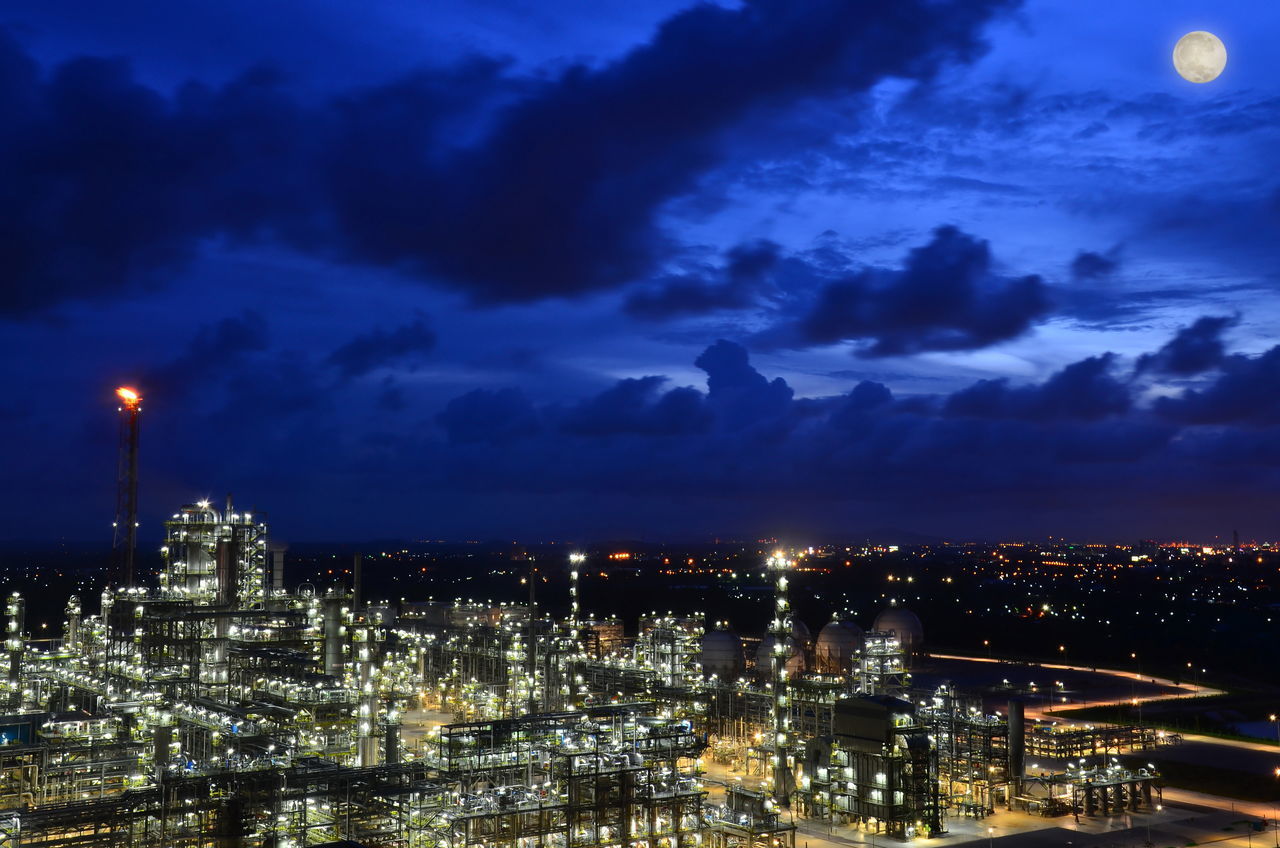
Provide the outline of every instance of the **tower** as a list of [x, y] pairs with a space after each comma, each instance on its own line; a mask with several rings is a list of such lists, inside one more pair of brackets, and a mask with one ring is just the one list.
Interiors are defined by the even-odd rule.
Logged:
[[773, 794], [781, 805], [788, 807], [794, 780], [788, 761], [790, 741], [791, 709], [789, 694], [787, 663], [792, 637], [792, 618], [788, 598], [788, 573], [793, 563], [779, 552], [768, 560], [767, 566], [775, 575], [775, 608], [769, 631], [773, 637], [771, 675], [773, 694], [771, 717], [773, 721], [774, 740]]
[[139, 416], [142, 398], [135, 390], [127, 387], [120, 387], [115, 391], [121, 403], [118, 411], [121, 413], [119, 443], [116, 516], [114, 528], [112, 573], [110, 583], [116, 587], [133, 587], [135, 577], [134, 564], [136, 547], [139, 428]]
[[570, 580], [569, 586], [570, 612], [569, 619], [573, 637], [576, 641], [578, 634], [580, 609], [579, 604], [579, 566], [587, 559], [583, 553], [571, 553], [569, 557], [570, 570], [569, 574]]

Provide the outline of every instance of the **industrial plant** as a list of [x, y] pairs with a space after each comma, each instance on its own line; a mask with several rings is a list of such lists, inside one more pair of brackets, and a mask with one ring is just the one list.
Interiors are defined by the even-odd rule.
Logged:
[[[814, 821], [903, 841], [938, 836], [956, 822], [1011, 808], [1053, 817], [1151, 809], [1159, 800], [1155, 769], [1123, 767], [1107, 755], [1151, 747], [1161, 741], [1142, 727], [1066, 728], [1027, 719], [1017, 697], [998, 704], [955, 685], [916, 687], [911, 670], [927, 644], [923, 622], [903, 606], [888, 606], [864, 627], [838, 609], [814, 636], [789, 605], [789, 582], [804, 553], [779, 549], [758, 565], [771, 579], [772, 615], [753, 633], [738, 633], [695, 612], [644, 615], [630, 632], [619, 619], [585, 616], [578, 595], [581, 552], [539, 567], [564, 569], [568, 616], [553, 616], [529, 573], [529, 599], [520, 603], [366, 599], [359, 556], [346, 583], [286, 585], [284, 548], [272, 543], [265, 519], [226, 502], [183, 505], [166, 521], [160, 573], [143, 581], [135, 573], [138, 403], [124, 394], [117, 562], [96, 614], [85, 614], [84, 598], [69, 597], [61, 639], [32, 638], [17, 593], [6, 599], [7, 672], [0, 684], [0, 846], [274, 848], [332, 845], [408, 848], [794, 848], [798, 823]], [[1063, 770], [1028, 769], [1028, 752], [1073, 759]]]

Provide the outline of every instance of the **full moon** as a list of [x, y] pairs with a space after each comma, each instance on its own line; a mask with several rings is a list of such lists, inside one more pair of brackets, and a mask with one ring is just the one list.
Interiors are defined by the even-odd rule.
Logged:
[[1175, 46], [1173, 53], [1173, 63], [1178, 73], [1187, 80], [1194, 83], [1206, 83], [1215, 79], [1222, 73], [1227, 61], [1227, 52], [1224, 44], [1216, 35], [1205, 31], [1193, 31], [1181, 37]]

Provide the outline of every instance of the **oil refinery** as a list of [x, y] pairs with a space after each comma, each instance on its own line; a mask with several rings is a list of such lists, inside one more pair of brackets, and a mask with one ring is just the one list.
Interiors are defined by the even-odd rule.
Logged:
[[1026, 755], [1095, 756], [1156, 745], [1155, 734], [1132, 727], [1089, 732], [1024, 722], [1019, 700], [991, 713], [953, 686], [925, 692], [912, 687], [910, 667], [924, 636], [920, 621], [903, 608], [887, 608], [865, 632], [839, 613], [812, 638], [788, 607], [788, 557], [781, 551], [764, 565], [774, 577], [774, 616], [757, 642], [691, 615], [644, 615], [631, 635], [614, 619], [554, 618], [535, 605], [428, 602], [368, 603], [361, 597], [358, 561], [353, 586], [343, 589], [283, 585], [283, 558], [259, 516], [203, 502], [182, 507], [167, 521], [163, 569], [155, 586], [118, 586], [102, 594], [100, 615], [83, 616], [81, 598], [69, 598], [62, 640], [31, 640], [25, 630], [23, 597], [8, 597], [0, 838], [2, 846], [489, 846], [791, 848], [798, 821], [813, 820], [904, 840], [939, 835], [954, 821], [1010, 807], [1050, 814], [1151, 809], [1155, 772], [1102, 764], [1027, 777]]
[[[798, 828], [814, 823], [897, 840], [927, 839], [1002, 809], [1056, 816], [1151, 810], [1159, 801], [1155, 768], [1128, 769], [1108, 755], [1151, 748], [1165, 739], [1140, 727], [1083, 728], [1030, 720], [1017, 697], [992, 710], [989, 697], [951, 685], [914, 686], [911, 669], [926, 644], [921, 620], [903, 606], [888, 606], [864, 629], [840, 608], [814, 637], [789, 604], [791, 575], [805, 552], [778, 550], [758, 565], [770, 582], [772, 616], [746, 636], [694, 612], [641, 615], [633, 633], [618, 619], [583, 616], [579, 595], [580, 552], [564, 556], [569, 615], [560, 618], [539, 606], [531, 564], [527, 603], [423, 600], [369, 602], [364, 596], [361, 557], [354, 558], [350, 582], [285, 584], [284, 547], [272, 543], [263, 516], [206, 500], [180, 507], [165, 523], [161, 570], [145, 583], [134, 574], [140, 396], [123, 389], [117, 556], [97, 614], [85, 615], [83, 598], [67, 598], [61, 639], [33, 638], [26, 627], [24, 598], [15, 592], [6, 601], [7, 673], [0, 685], [0, 846], [278, 848], [329, 845], [411, 848], [794, 848]], [[1068, 763], [1060, 769], [1027, 768], [1027, 753]]]

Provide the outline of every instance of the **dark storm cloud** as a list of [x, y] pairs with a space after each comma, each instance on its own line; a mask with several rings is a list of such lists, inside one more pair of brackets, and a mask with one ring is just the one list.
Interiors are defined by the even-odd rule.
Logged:
[[650, 42], [599, 68], [573, 66], [550, 80], [513, 80], [500, 63], [482, 58], [314, 104], [298, 101], [268, 72], [252, 72], [218, 89], [191, 83], [170, 97], [139, 83], [124, 60], [78, 58], [44, 73], [8, 36], [0, 40], [0, 104], [8, 121], [0, 150], [0, 264], [4, 278], [3, 312], [22, 315], [69, 298], [91, 297], [159, 285], [163, 274], [187, 262], [207, 239], [278, 240], [324, 257], [387, 267], [454, 284], [480, 302], [525, 301], [616, 286], [650, 273], [664, 260], [667, 242], [656, 221], [660, 207], [694, 188], [723, 158], [723, 134], [748, 117], [810, 99], [864, 92], [886, 77], [929, 79], [946, 61], [970, 61], [985, 49], [979, 33], [992, 16], [1014, 5], [1010, 0], [955, 2], [911, 0], [888, 4], [754, 0], [734, 9], [702, 4], [667, 19]]
[[468, 281], [468, 290], [483, 300], [524, 300], [615, 285], [649, 273], [664, 242], [653, 221], [661, 204], [693, 189], [699, 176], [720, 162], [720, 135], [756, 109], [787, 106], [803, 99], [864, 91], [885, 77], [928, 78], [949, 58], [971, 59], [982, 51], [979, 29], [1007, 2], [928, 3], [914, 0], [882, 5], [829, 0], [798, 5], [787, 0], [754, 0], [734, 9], [702, 4], [666, 20], [650, 43], [597, 71], [574, 66], [540, 93], [508, 111], [484, 145], [459, 159], [447, 180], [434, 180], [434, 204], [407, 203], [405, 184], [363, 186], [358, 198], [379, 206], [395, 225], [351, 241], [355, 253], [428, 264], [450, 278]]
[[634, 294], [626, 301], [626, 310], [635, 316], [652, 319], [667, 319], [683, 315], [694, 315], [753, 306], [771, 271], [778, 262], [780, 248], [769, 240], [734, 246], [728, 253], [723, 266], [663, 279], [655, 286]]
[[331, 353], [327, 360], [345, 377], [358, 377], [384, 366], [396, 364], [414, 366], [435, 349], [437, 338], [435, 333], [426, 323], [424, 318], [420, 317], [410, 323], [388, 330], [378, 328], [366, 334], [355, 337]]
[[790, 407], [794, 392], [781, 377], [770, 381], [750, 365], [747, 349], [736, 343], [720, 340], [707, 348], [693, 363], [707, 373], [707, 401], [719, 413], [722, 426], [728, 429], [736, 429], [748, 427], [755, 423], [780, 418]]
[[1203, 387], [1186, 389], [1176, 397], [1162, 398], [1157, 401], [1156, 410], [1164, 417], [1184, 424], [1270, 426], [1280, 424], [1280, 345], [1258, 356], [1232, 355], [1225, 357], [1219, 364], [1221, 374]]
[[[796, 399], [786, 381], [761, 374], [740, 345], [720, 340], [697, 359], [708, 377], [706, 388], [666, 387], [660, 378], [629, 379], [575, 406], [539, 405], [513, 389], [519, 404], [477, 404], [477, 418], [505, 432], [519, 429], [519, 439], [490, 439], [425, 453], [445, 482], [478, 497], [494, 491], [556, 497], [596, 514], [599, 504], [658, 497], [672, 506], [669, 527], [683, 527], [677, 514], [697, 503], [711, 510], [691, 525], [747, 530], [758, 526], [830, 529], [830, 516], [843, 516], [846, 531], [887, 519], [936, 525], [962, 515], [974, 519], [1016, 501], [1021, 516], [1124, 512], [1123, 522], [1109, 526], [1133, 534], [1133, 504], [1141, 501], [1149, 519], [1165, 510], [1185, 516], [1185, 493], [1202, 487], [1222, 498], [1219, 509], [1247, 507], [1257, 487], [1280, 481], [1280, 412], [1271, 398], [1280, 397], [1280, 347], [1260, 357], [1228, 356], [1219, 379], [1150, 406], [1139, 400], [1140, 385], [1117, 378], [1118, 364], [1112, 355], [1088, 357], [1039, 382], [1022, 385], [983, 381], [951, 394], [899, 397], [883, 384], [864, 380], [842, 396]], [[688, 427], [653, 426], [652, 412], [677, 398], [689, 417]], [[512, 426], [534, 418], [561, 426]]]
[[693, 388], [677, 388], [659, 394], [659, 389], [666, 380], [662, 377], [627, 378], [592, 398], [576, 405], [565, 414], [560, 425], [565, 432], [577, 435], [599, 436], [629, 433], [656, 435], [670, 435], [699, 432], [705, 429], [709, 421], [702, 394]]
[[477, 389], [450, 401], [442, 412], [438, 414], [436, 420], [445, 431], [451, 443], [462, 444], [482, 442], [497, 444], [529, 438], [543, 428], [540, 416], [523, 392], [512, 387], [496, 390]]
[[946, 414], [961, 417], [1020, 418], [1030, 420], [1091, 420], [1126, 413], [1132, 403], [1128, 387], [1110, 374], [1115, 358], [1110, 354], [1088, 358], [1070, 365], [1053, 375], [1040, 385], [1011, 388], [1007, 380], [983, 380], [950, 396], [944, 407]]
[[1117, 271], [1120, 265], [1120, 261], [1117, 250], [1104, 254], [1091, 251], [1080, 251], [1071, 263], [1070, 270], [1073, 277], [1082, 280], [1093, 280], [1110, 276]]
[[[760, 374], [740, 345], [720, 340], [696, 360], [708, 377], [705, 391], [682, 386], [664, 391], [662, 378], [628, 379], [574, 407], [537, 406], [513, 388], [500, 403], [495, 392], [474, 392], [456, 400], [442, 420], [452, 441], [483, 441], [485, 450], [449, 450], [434, 460], [450, 482], [477, 493], [496, 487], [510, 491], [671, 496], [678, 502], [733, 493], [738, 508], [754, 520], [794, 519], [821, 503], [892, 503], [892, 511], [917, 510], [929, 515], [946, 514], [957, 501], [991, 507], [1018, 496], [1029, 507], [1059, 508], [1087, 495], [1090, 503], [1116, 506], [1140, 493], [1156, 498], [1168, 480], [1226, 462], [1229, 440], [1138, 406], [1131, 385], [1114, 378], [1115, 360], [1109, 355], [1082, 359], [1039, 383], [1021, 386], [985, 381], [950, 395], [898, 398], [884, 385], [864, 380], [842, 396], [797, 400], [785, 381]], [[655, 426], [655, 411], [669, 404], [674, 414]], [[1224, 392], [1263, 388], [1255, 384], [1214, 388]], [[476, 432], [475, 427], [496, 428], [499, 438]], [[562, 422], [558, 427], [533, 426], [533, 420]]]
[[1226, 357], [1226, 351], [1222, 336], [1224, 331], [1234, 326], [1238, 321], [1238, 317], [1225, 317], [1203, 316], [1191, 325], [1180, 330], [1175, 337], [1153, 354], [1146, 354], [1139, 358], [1135, 368], [1138, 373], [1147, 372], [1172, 376], [1193, 376], [1217, 367], [1223, 363]]
[[871, 268], [841, 274], [832, 280], [830, 271], [812, 269], [814, 277], [825, 280], [804, 312], [796, 319], [786, 320], [762, 335], [764, 340], [796, 347], [826, 345], [852, 340], [866, 343], [857, 352], [870, 357], [901, 355], [927, 351], [972, 350], [1023, 335], [1050, 311], [1046, 284], [1037, 276], [1008, 277], [995, 272], [988, 243], [948, 226], [938, 228], [929, 244], [911, 250], [899, 270]]
[[0, 106], [7, 122], [0, 138], [0, 312], [21, 315], [69, 298], [96, 297], [161, 285], [163, 273], [181, 266], [195, 254], [204, 239], [224, 235], [251, 239], [273, 225], [306, 214], [310, 198], [293, 157], [309, 136], [294, 105], [278, 93], [272, 74], [254, 71], [216, 91], [192, 83], [170, 98], [138, 83], [124, 60], [83, 58], [63, 63], [45, 76], [4, 31], [0, 29]]
[[176, 400], [198, 390], [218, 376], [227, 374], [239, 367], [246, 356], [266, 350], [269, 342], [267, 322], [261, 314], [252, 310], [245, 310], [241, 315], [224, 318], [215, 323], [198, 328], [185, 351], [160, 367], [144, 373], [140, 385], [144, 395], [154, 394]]

